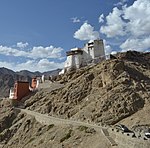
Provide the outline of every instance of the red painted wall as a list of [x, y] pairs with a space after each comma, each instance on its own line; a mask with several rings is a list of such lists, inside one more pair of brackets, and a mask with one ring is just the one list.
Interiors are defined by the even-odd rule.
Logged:
[[31, 86], [34, 90], [36, 87], [37, 83], [37, 79], [36, 78], [32, 78], [32, 82]]
[[29, 82], [27, 82], [17, 81], [14, 85], [14, 99], [20, 100], [24, 97], [28, 95], [29, 95], [30, 92], [29, 87]]

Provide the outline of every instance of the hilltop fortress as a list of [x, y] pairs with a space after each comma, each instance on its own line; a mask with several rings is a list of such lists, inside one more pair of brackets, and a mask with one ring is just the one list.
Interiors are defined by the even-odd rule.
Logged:
[[80, 68], [81, 67], [83, 67], [93, 63], [97, 63], [105, 59], [105, 54], [103, 40], [101, 39], [97, 39], [99, 40], [92, 40], [85, 44], [83, 48], [73, 48], [69, 51], [66, 52], [67, 60], [65, 62], [64, 69], [58, 74], [63, 74], [67, 71]]

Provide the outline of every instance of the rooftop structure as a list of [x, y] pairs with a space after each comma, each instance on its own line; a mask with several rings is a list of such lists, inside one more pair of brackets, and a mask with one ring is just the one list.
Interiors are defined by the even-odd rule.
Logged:
[[58, 74], [62, 74], [66, 72], [64, 71], [68, 71], [73, 69], [77, 69], [93, 63], [97, 63], [104, 59], [105, 59], [105, 55], [104, 48], [103, 40], [99, 39], [101, 40], [92, 40], [85, 44], [83, 48], [74, 48], [69, 51], [66, 52], [67, 60], [65, 62], [64, 69]]

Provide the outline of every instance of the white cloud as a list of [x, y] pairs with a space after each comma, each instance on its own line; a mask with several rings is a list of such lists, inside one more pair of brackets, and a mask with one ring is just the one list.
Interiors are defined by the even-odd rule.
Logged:
[[17, 43], [17, 47], [22, 48], [24, 48], [28, 46], [29, 44], [26, 42], [27, 43], [19, 42]]
[[150, 35], [148, 38], [140, 39], [128, 39], [122, 44], [120, 45], [122, 46], [120, 46], [123, 52], [129, 50], [134, 50], [143, 52], [144, 51], [149, 50], [150, 53]]
[[0, 49], [0, 54], [5, 55], [10, 55], [18, 57], [19, 56], [26, 56], [24, 57], [28, 56], [28, 53], [22, 50], [19, 50], [11, 47], [3, 46], [1, 44]]
[[113, 55], [117, 54], [117, 51], [112, 51], [111, 54]]
[[102, 33], [106, 34], [107, 37], [114, 37], [118, 35], [120, 36], [124, 36], [126, 34], [124, 30], [124, 28], [125, 24], [121, 18], [121, 16], [123, 13], [123, 11], [118, 9], [116, 6], [115, 9], [114, 7], [112, 13], [108, 13], [110, 14], [106, 17], [106, 20], [107, 22], [105, 26], [101, 26], [100, 31]]
[[13, 69], [14, 66], [15, 68], [15, 64], [12, 64], [12, 62], [10, 63], [11, 62], [2, 61], [4, 62], [0, 61], [0, 67], [4, 67], [9, 69]]
[[110, 47], [112, 46], [108, 44], [106, 40], [102, 40], [104, 41], [104, 45], [105, 53], [106, 56], [112, 54], [116, 54], [116, 51], [113, 51], [112, 47]]
[[112, 50], [111, 46], [109, 44], [108, 45], [106, 40], [105, 40], [103, 40], [104, 43], [105, 55], [107, 55], [111, 54]]
[[128, 28], [126, 28], [128, 32], [135, 36], [148, 35], [150, 34], [150, 9], [149, 11], [150, 7], [150, 1], [148, 0], [138, 0], [134, 2], [132, 6], [128, 7], [124, 7], [123, 12], [124, 10], [124, 17], [123, 15], [124, 19], [130, 20], [126, 23], [127, 27]]
[[51, 46], [45, 47], [39, 46], [37, 47], [33, 47], [33, 48], [29, 53], [28, 57], [35, 59], [40, 58], [61, 58], [63, 49], [60, 47], [56, 47], [58, 48]]
[[[146, 42], [149, 41], [150, 29], [150, 10], [149, 12], [150, 4], [150, 0], [137, 0], [130, 6], [125, 5], [120, 9], [116, 8], [118, 7], [113, 8], [112, 12], [107, 16], [106, 17], [106, 24], [102, 26], [101, 25], [100, 32], [104, 34], [109, 38], [116, 37], [114, 38], [119, 38], [124, 37], [121, 39], [127, 40], [119, 47], [124, 51], [131, 49], [137, 50], [140, 51], [145, 51], [149, 50], [149, 43]], [[122, 1], [124, 5], [124, 3], [127, 1]]]
[[100, 38], [99, 37], [99, 32], [98, 31], [94, 31], [94, 27], [89, 24], [86, 22], [80, 27], [81, 28], [74, 33], [74, 38], [81, 40], [92, 40]]
[[[64, 62], [61, 63], [58, 63], [53, 61], [49, 61], [48, 59], [42, 59], [38, 62], [38, 66], [39, 68], [41, 67], [41, 69], [43, 69], [43, 71], [46, 71], [46, 69], [51, 69], [52, 70], [52, 69], [63, 68], [64, 65]], [[45, 69], [45, 70], [44, 70]]]
[[102, 14], [100, 15], [98, 21], [99, 19], [99, 23], [103, 23], [104, 21], [104, 14]]
[[128, 0], [119, 0], [121, 1], [113, 5], [117, 6], [121, 6], [128, 2]]
[[106, 34], [107, 37], [114, 37], [117, 35], [123, 36], [127, 33], [131, 34], [138, 37], [138, 36], [148, 34], [150, 34], [150, 10], [149, 12], [150, 5], [150, 1], [148, 0], [138, 0], [134, 2], [133, 5], [129, 6], [130, 7], [124, 6], [120, 11], [117, 7], [113, 8], [113, 10], [106, 18], [107, 23], [101, 27], [100, 31], [105, 34]]
[[[25, 50], [24, 48], [28, 45], [21, 42], [18, 44], [17, 42], [19, 49], [14, 47], [0, 46], [0, 55], [11, 56], [18, 57], [22, 57], [24, 58], [22, 59], [27, 61], [25, 62], [20, 63], [19, 58], [15, 58], [15, 61], [11, 61], [11, 58], [8, 62], [9, 57], [4, 61], [0, 61], [0, 67], [5, 67], [11, 69], [15, 71], [25, 70], [36, 71], [42, 71], [40, 72], [52, 70], [59, 68], [62, 68], [64, 64], [64, 62], [59, 62], [58, 61], [62, 61], [63, 57], [62, 55], [63, 49], [60, 47], [55, 47], [51, 45], [51, 46], [46, 47], [40, 46], [34, 47], [31, 49]], [[51, 59], [58, 59], [57, 62], [56, 62], [53, 60]]]
[[80, 21], [80, 19], [76, 17], [71, 18], [72, 22], [75, 23], [79, 23]]
[[11, 47], [3, 46], [1, 44], [0, 49], [0, 54], [5, 55], [9, 55], [17, 57], [19, 57], [19, 56], [33, 59], [44, 58], [60, 58], [62, 57], [62, 53], [63, 49], [60, 47], [56, 47], [58, 48], [51, 46], [53, 45], [46, 47], [41, 46], [35, 47], [34, 47], [30, 50], [29, 51], [19, 50]]
[[34, 71], [38, 71], [43, 72], [53, 70], [59, 68], [63, 68], [64, 63], [62, 62], [63, 63], [59, 63], [52, 61], [50, 61], [46, 59], [42, 59], [38, 61], [34, 60], [29, 60], [26, 62], [17, 64], [12, 62], [11, 63], [9, 62], [4, 62], [0, 61], [0, 67], [5, 67], [9, 69], [11, 69], [15, 71], [25, 70]]

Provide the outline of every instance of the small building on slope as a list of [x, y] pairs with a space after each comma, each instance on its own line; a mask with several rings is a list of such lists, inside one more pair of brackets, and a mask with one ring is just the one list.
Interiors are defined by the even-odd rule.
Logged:
[[24, 97], [28, 96], [30, 93], [38, 90], [40, 83], [44, 83], [45, 79], [44, 81], [44, 75], [41, 77], [36, 77], [32, 78], [31, 86], [30, 87], [30, 83], [26, 81], [16, 81], [14, 84], [14, 88], [13, 86], [10, 90], [9, 98], [11, 99], [20, 100]]
[[29, 82], [21, 81], [16, 81], [13, 88], [10, 89], [10, 93], [9, 98], [12, 99], [20, 100], [24, 97], [30, 94], [29, 86]]

